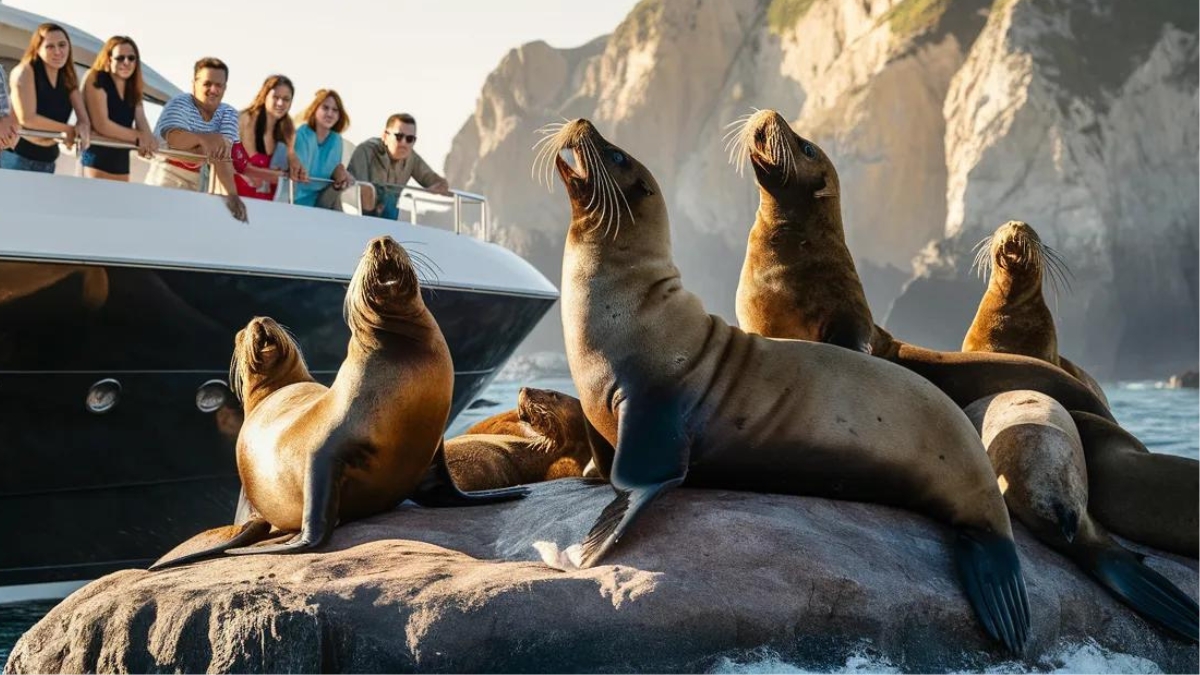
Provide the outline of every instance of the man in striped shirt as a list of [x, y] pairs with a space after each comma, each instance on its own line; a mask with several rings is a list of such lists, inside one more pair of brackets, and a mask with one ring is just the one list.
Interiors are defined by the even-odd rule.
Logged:
[[19, 129], [12, 107], [8, 85], [8, 78], [3, 66], [0, 66], [0, 150], [14, 147], [18, 139], [17, 133]]
[[[232, 107], [222, 102], [228, 76], [228, 67], [219, 59], [208, 57], [198, 60], [194, 67], [193, 90], [191, 94], [181, 94], [169, 100], [162, 110], [155, 128], [155, 134], [166, 148], [202, 154], [207, 157], [224, 191], [225, 204], [236, 219], [247, 222], [246, 207], [237, 193], [234, 181], [235, 165], [239, 159], [244, 167], [246, 154], [239, 144], [238, 112]], [[201, 190], [200, 163], [160, 156], [155, 160], [146, 178], [146, 184], [193, 190]]]

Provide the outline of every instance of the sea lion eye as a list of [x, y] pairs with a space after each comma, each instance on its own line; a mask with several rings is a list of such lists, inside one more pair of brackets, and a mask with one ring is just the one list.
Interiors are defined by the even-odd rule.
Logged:
[[802, 152], [810, 158], [816, 158], [816, 151], [814, 147], [809, 143], [804, 143], [802, 146]]
[[611, 159], [617, 164], [623, 166], [627, 165], [628, 163], [627, 157], [620, 151], [614, 149], [611, 153]]

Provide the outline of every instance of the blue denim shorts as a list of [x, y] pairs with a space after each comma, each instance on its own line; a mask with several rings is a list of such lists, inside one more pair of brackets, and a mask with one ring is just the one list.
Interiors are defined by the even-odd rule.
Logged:
[[19, 155], [11, 151], [6, 150], [0, 153], [0, 169], [39, 172], [54, 174], [56, 165], [54, 161], [46, 162], [28, 159]]

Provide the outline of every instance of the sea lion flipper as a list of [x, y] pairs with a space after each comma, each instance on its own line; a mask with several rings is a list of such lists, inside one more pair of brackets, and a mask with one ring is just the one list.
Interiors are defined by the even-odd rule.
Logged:
[[1030, 615], [1026, 590], [1014, 544], [1011, 538], [973, 528], [959, 528], [955, 544], [955, 555], [958, 571], [969, 600], [984, 627], [993, 638], [1003, 641], [1010, 651], [1019, 654], [1023, 649], [1029, 633]]
[[446, 458], [444, 440], [439, 445], [432, 462], [423, 480], [416, 490], [408, 499], [424, 507], [454, 507], [483, 505], [523, 498], [529, 494], [529, 487], [518, 486], [477, 491], [465, 492], [458, 488], [450, 472]]
[[618, 444], [610, 478], [617, 496], [603, 510], [584, 541], [580, 567], [587, 568], [596, 564], [621, 537], [645, 507], [662, 492], [682, 483], [686, 475], [689, 457], [687, 440], [682, 428], [682, 416], [674, 399], [654, 396], [646, 396], [622, 403], [618, 426]]
[[1133, 552], [1124, 549], [1114, 543], [1108, 548], [1093, 548], [1090, 555], [1074, 556], [1075, 561], [1118, 598], [1141, 615], [1179, 637], [1194, 642], [1200, 641], [1200, 626], [1197, 621], [1200, 610], [1198, 603], [1160, 574], [1141, 562]]
[[149, 571], [155, 571], [213, 557], [230, 549], [249, 545], [267, 538], [272, 526], [265, 520], [259, 518], [247, 522], [239, 526], [227, 526], [208, 530], [193, 537], [169, 552], [148, 568]]
[[313, 455], [305, 475], [304, 504], [300, 532], [283, 543], [252, 546], [231, 549], [226, 552], [233, 555], [282, 554], [298, 552], [322, 546], [328, 541], [337, 522], [343, 471], [342, 463], [327, 446]]

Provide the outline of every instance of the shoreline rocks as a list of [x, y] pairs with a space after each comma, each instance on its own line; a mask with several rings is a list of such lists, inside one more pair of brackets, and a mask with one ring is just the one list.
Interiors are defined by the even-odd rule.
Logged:
[[[610, 488], [575, 479], [536, 484], [530, 497], [517, 503], [458, 509], [425, 509], [406, 504], [389, 513], [339, 527], [327, 549], [315, 554], [226, 558], [153, 574], [129, 569], [93, 582], [60, 604], [20, 639], [4, 672], [216, 671], [221, 672], [410, 671], [499, 672], [704, 671], [728, 655], [764, 647], [794, 662], [843, 664], [847, 652], [866, 641], [891, 663], [909, 671], [972, 670], [1011, 660], [984, 633], [962, 594], [950, 554], [950, 529], [904, 510], [851, 502], [716, 490], [677, 490], [662, 498], [619, 545], [606, 565], [585, 571], [558, 569], [566, 545], [580, 540], [612, 493]], [[1167, 672], [1196, 672], [1197, 648], [1163, 635], [1120, 604], [1065, 559], [1040, 544], [1018, 527], [1018, 541], [1033, 614], [1033, 631], [1025, 657], [1032, 663], [1064, 642], [1092, 639], [1104, 648], [1152, 660]], [[1196, 596], [1196, 562], [1155, 555], [1149, 563]]]

